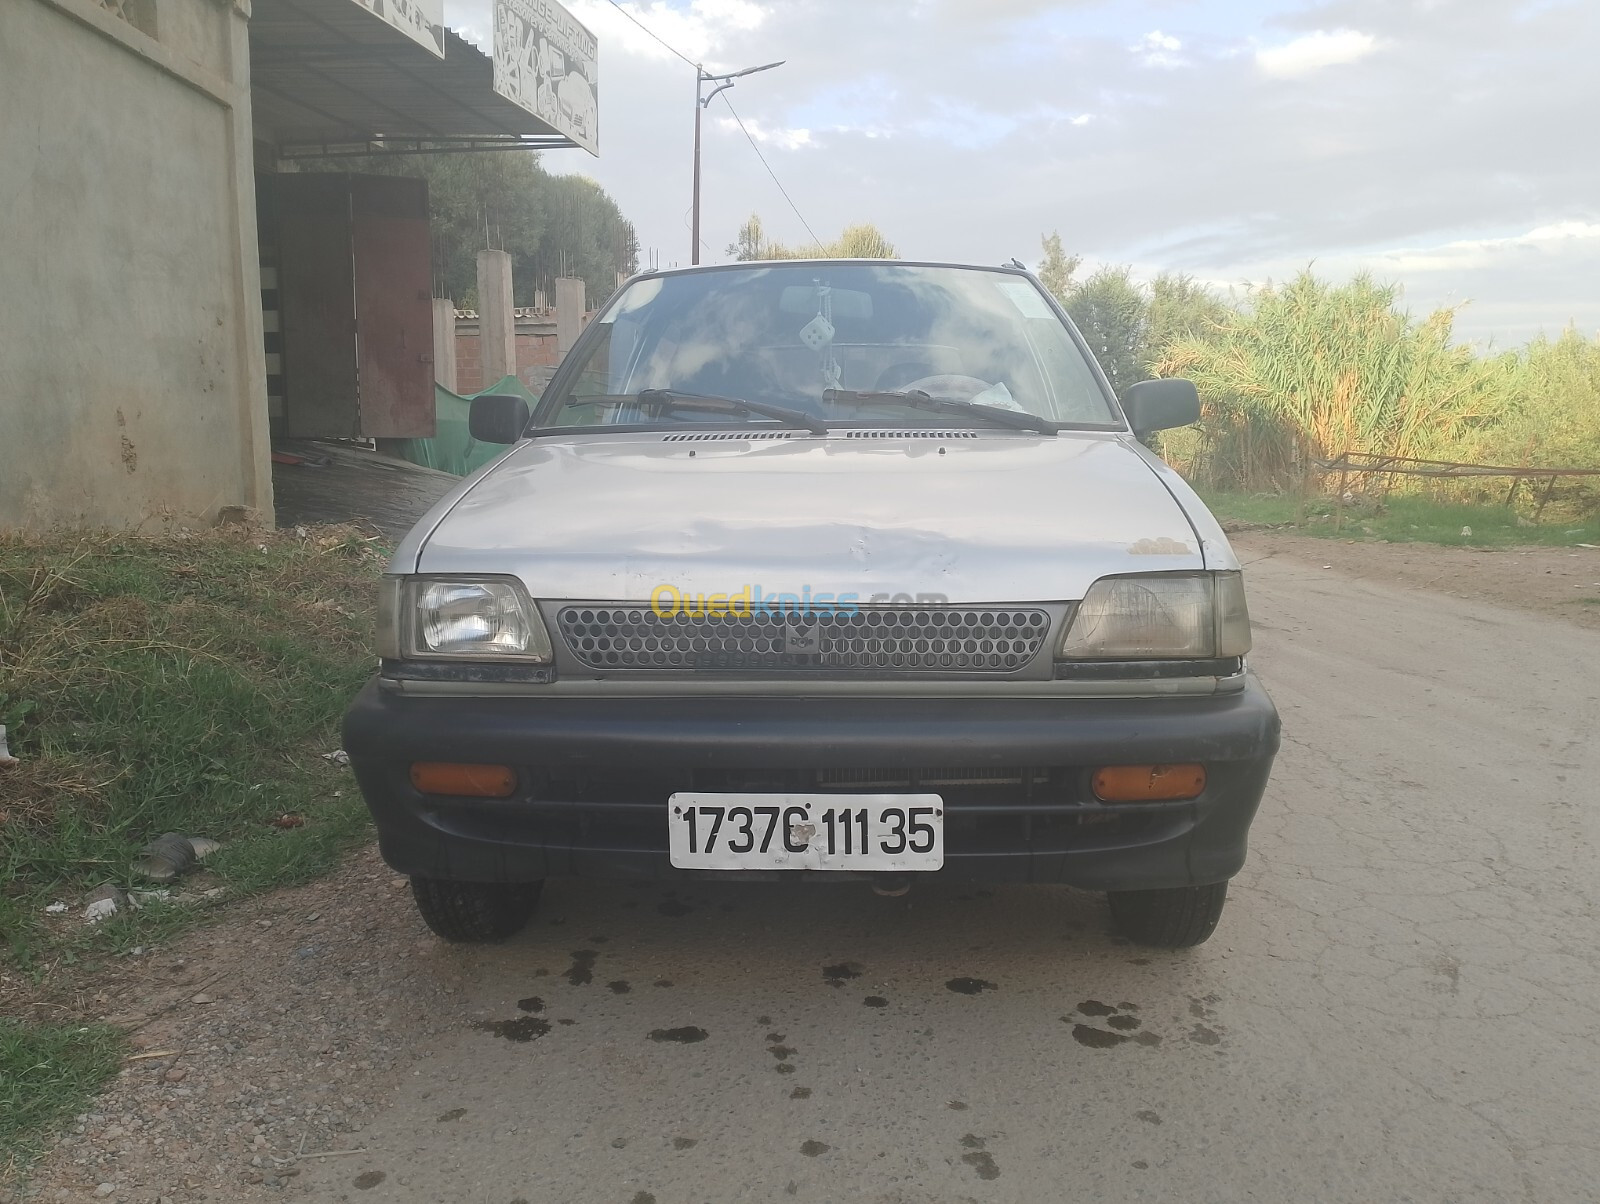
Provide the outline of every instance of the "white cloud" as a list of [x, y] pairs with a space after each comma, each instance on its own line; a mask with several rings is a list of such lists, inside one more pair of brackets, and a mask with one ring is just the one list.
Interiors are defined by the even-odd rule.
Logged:
[[[1288, 256], [1231, 264], [1228, 275], [1205, 268], [1193, 274], [1216, 291], [1242, 296], [1251, 286], [1245, 282], [1286, 281], [1308, 267], [1320, 278], [1343, 282], [1361, 271], [1382, 282], [1402, 285], [1404, 306], [1419, 316], [1440, 307], [1456, 307], [1455, 332], [1458, 338], [1484, 346], [1513, 347], [1542, 334], [1552, 336], [1573, 322], [1585, 336], [1600, 332], [1600, 317], [1586, 283], [1600, 273], [1600, 222], [1574, 219], [1537, 226], [1522, 233], [1437, 243], [1341, 250], [1314, 258]], [[1136, 274], [1148, 278], [1171, 265], [1156, 261], [1138, 264]]]
[[752, 0], [695, 0], [686, 7], [675, 7], [661, 0], [646, 3], [622, 3], [626, 16], [605, 0], [574, 0], [568, 6], [576, 17], [602, 38], [603, 47], [620, 49], [627, 55], [650, 59], [667, 59], [673, 56], [661, 43], [697, 61], [710, 59], [730, 36], [754, 31], [767, 19], [768, 13]]
[[[758, 144], [775, 146], [788, 151], [817, 145], [810, 130], [805, 128], [786, 128], [766, 125], [756, 118], [743, 118], [745, 129]], [[725, 131], [736, 131], [739, 125], [730, 117], [717, 118], [718, 125]]]
[[825, 127], [824, 133], [858, 137], [871, 140], [879, 139], [886, 140], [895, 138], [904, 132], [901, 127], [885, 123], [867, 124], [839, 123]]
[[1129, 49], [1139, 57], [1144, 66], [1160, 68], [1174, 68], [1187, 65], [1185, 61], [1179, 54], [1183, 46], [1181, 40], [1158, 29], [1146, 34], [1137, 44]]
[[1435, 248], [1392, 250], [1377, 257], [1383, 268], [1397, 273], [1448, 272], [1488, 267], [1510, 254], [1529, 250], [1543, 252], [1579, 249], [1572, 245], [1579, 242], [1600, 243], [1600, 223], [1570, 220], [1537, 227], [1522, 234], [1505, 237], [1454, 241]]
[[1256, 65], [1265, 75], [1275, 78], [1296, 78], [1327, 67], [1352, 63], [1377, 50], [1380, 42], [1372, 35], [1354, 30], [1342, 29], [1330, 32], [1319, 30], [1279, 46], [1259, 49], [1255, 54]]

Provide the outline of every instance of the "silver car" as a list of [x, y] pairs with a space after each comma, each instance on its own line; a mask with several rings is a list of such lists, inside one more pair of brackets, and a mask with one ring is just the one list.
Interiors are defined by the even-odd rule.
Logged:
[[629, 281], [589, 325], [532, 413], [518, 397], [478, 398], [472, 434], [508, 450], [440, 502], [403, 541], [383, 582], [379, 672], [348, 710], [344, 739], [390, 865], [409, 876], [424, 919], [449, 941], [504, 939], [527, 921], [546, 877], [864, 880], [892, 894], [925, 877], [1060, 884], [1108, 893], [1113, 923], [1133, 941], [1170, 948], [1201, 943], [1216, 926], [1279, 742], [1278, 715], [1246, 664], [1251, 634], [1238, 561], [1202, 501], [1139, 437], [1199, 418], [1195, 386], [1179, 379], [1137, 383], [1118, 401], [1072, 323], [1033, 277], [1020, 269], [877, 261], [795, 261], [645, 273]]

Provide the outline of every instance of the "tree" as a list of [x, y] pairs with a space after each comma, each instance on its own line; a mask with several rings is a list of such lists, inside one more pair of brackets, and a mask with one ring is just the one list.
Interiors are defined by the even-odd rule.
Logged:
[[736, 240], [726, 248], [726, 253], [738, 262], [747, 262], [760, 260], [769, 257], [765, 254], [768, 245], [759, 215], [752, 214], [748, 220], [740, 226]]
[[1157, 367], [1169, 347], [1183, 340], [1208, 340], [1216, 337], [1232, 311], [1226, 302], [1188, 275], [1179, 273], [1162, 273], [1151, 282], [1141, 363], [1144, 378], [1158, 376]]
[[534, 247], [513, 253], [517, 277], [527, 277], [531, 286], [549, 289], [557, 275], [584, 278], [589, 305], [599, 304], [615, 290], [619, 274], [628, 275], [637, 269], [637, 242], [631, 227], [614, 202], [594, 180], [580, 175], [545, 176], [538, 194], [546, 219], [546, 231]]
[[1090, 344], [1107, 375], [1119, 392], [1134, 383], [1160, 375], [1159, 367], [1169, 347], [1181, 341], [1214, 338], [1233, 311], [1227, 303], [1191, 277], [1180, 273], [1162, 273], [1146, 286], [1134, 281], [1128, 266], [1106, 266], [1079, 282], [1073, 278], [1082, 264], [1082, 256], [1066, 253], [1058, 231], [1040, 237], [1044, 255], [1037, 272], [1040, 282], [1062, 303]]
[[896, 249], [876, 227], [870, 224], [857, 224], [845, 228], [837, 241], [826, 248], [826, 258], [841, 258], [895, 259], [899, 257]]
[[1145, 370], [1148, 303], [1140, 288], [1132, 281], [1130, 267], [1108, 267], [1100, 269], [1070, 291], [1065, 306], [1118, 394], [1137, 381], [1147, 378]]
[[726, 248], [726, 254], [740, 262], [812, 258], [856, 258], [895, 259], [899, 257], [896, 249], [874, 225], [862, 223], [846, 227], [837, 240], [827, 244], [790, 247], [768, 240], [759, 215], [753, 215], [740, 227], [735, 241]]
[[1075, 255], [1068, 256], [1064, 251], [1059, 233], [1054, 231], [1041, 239], [1044, 256], [1037, 273], [1041, 283], [1063, 306], [1067, 303], [1074, 286], [1072, 277], [1082, 261], [1081, 256]]

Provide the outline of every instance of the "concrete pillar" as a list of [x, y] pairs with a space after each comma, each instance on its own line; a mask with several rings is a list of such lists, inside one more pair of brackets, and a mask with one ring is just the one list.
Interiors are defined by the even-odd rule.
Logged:
[[235, 402], [240, 412], [240, 459], [242, 491], [237, 495], [268, 530], [275, 522], [265, 356], [262, 347], [263, 320], [260, 285], [260, 236], [256, 208], [255, 144], [249, 98], [249, 7], [219, 5], [217, 10], [227, 12], [226, 71], [233, 93], [224, 116], [228, 124], [229, 156], [227, 185], [231, 193], [229, 231], [234, 240], [233, 322], [240, 370]]
[[449, 298], [433, 298], [433, 342], [434, 374], [436, 382], [452, 392], [457, 392], [457, 376], [455, 310], [454, 301]]
[[507, 252], [495, 250], [481, 250], [477, 254], [478, 311], [483, 385], [488, 387], [506, 375], [514, 375], [517, 370], [512, 280], [512, 260]]
[[584, 280], [578, 278], [560, 277], [555, 280], [555, 310], [558, 352], [563, 356], [569, 351], [581, 332], [586, 304]]

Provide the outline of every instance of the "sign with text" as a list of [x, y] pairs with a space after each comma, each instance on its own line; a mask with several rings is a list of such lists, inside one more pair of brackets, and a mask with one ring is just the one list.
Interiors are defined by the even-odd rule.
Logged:
[[444, 56], [443, 0], [352, 0], [362, 7], [373, 13], [440, 58]]
[[592, 154], [598, 155], [598, 43], [594, 35], [555, 0], [495, 0], [493, 90], [536, 116]]

